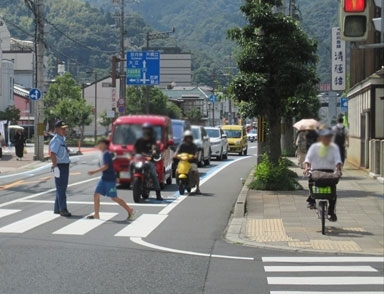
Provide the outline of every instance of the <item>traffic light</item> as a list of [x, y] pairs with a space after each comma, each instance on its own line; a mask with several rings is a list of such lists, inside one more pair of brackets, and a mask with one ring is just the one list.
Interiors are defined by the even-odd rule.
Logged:
[[340, 12], [340, 16], [341, 38], [346, 41], [363, 41], [367, 39], [369, 22], [369, 6], [370, 0], [341, 0]]

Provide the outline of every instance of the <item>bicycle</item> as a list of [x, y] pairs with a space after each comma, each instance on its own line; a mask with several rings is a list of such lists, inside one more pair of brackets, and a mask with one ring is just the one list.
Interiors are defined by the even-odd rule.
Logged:
[[322, 233], [324, 235], [326, 234], [325, 229], [325, 221], [328, 215], [328, 211], [329, 201], [336, 199], [336, 185], [339, 183], [340, 175], [330, 172], [318, 171], [314, 170], [309, 172], [310, 195], [312, 199], [316, 200], [317, 212], [319, 218], [321, 219]]

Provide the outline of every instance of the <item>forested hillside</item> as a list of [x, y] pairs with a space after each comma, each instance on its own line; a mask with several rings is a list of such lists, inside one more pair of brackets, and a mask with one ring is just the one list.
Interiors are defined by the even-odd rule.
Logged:
[[[169, 40], [151, 43], [172, 46], [179, 46], [185, 51], [193, 53], [193, 75], [195, 83], [200, 83], [212, 84], [226, 73], [231, 65], [229, 56], [236, 52], [233, 43], [227, 40], [227, 30], [233, 27], [242, 25], [243, 18], [239, 10], [242, 0], [231, 1], [225, 0], [208, 1], [202, 0], [141, 0], [139, 1], [126, 1], [126, 18], [127, 34], [131, 48], [139, 48], [144, 45], [146, 32], [154, 30], [159, 31], [169, 31], [174, 25], [176, 32]], [[103, 69], [106, 74], [109, 70], [111, 55], [118, 52], [119, 29], [115, 25], [115, 21], [113, 17], [116, 8], [112, 4], [112, 0], [51, 0], [46, 2], [47, 41], [47, 48], [50, 58], [50, 71], [54, 72], [56, 61], [65, 61], [74, 75], [81, 81], [86, 71], [90, 71], [94, 68]], [[337, 24], [337, 1], [331, 0], [314, 1], [310, 0], [296, 0], [298, 8], [301, 12], [303, 27], [306, 32], [318, 41], [319, 64], [318, 71], [322, 82], [330, 82], [330, 37], [331, 27]], [[0, 5], [0, 12], [4, 17], [13, 36], [25, 39], [33, 40], [33, 19], [32, 14], [27, 8], [23, 0], [1, 0]], [[221, 78], [222, 82], [226, 79]]]

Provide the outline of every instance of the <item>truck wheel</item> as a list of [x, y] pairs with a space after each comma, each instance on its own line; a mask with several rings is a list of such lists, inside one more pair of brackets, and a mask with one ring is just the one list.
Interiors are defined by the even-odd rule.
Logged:
[[245, 155], [247, 155], [248, 148], [242, 153]]

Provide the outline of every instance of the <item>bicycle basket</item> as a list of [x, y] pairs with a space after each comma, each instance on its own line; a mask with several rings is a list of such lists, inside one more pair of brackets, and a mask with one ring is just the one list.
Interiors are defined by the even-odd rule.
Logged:
[[339, 176], [334, 174], [333, 172], [328, 172], [318, 171], [314, 170], [316, 171], [312, 171], [311, 176], [311, 178], [310, 178], [313, 183], [315, 183], [315, 186], [320, 187], [334, 186], [338, 184], [339, 180]]

